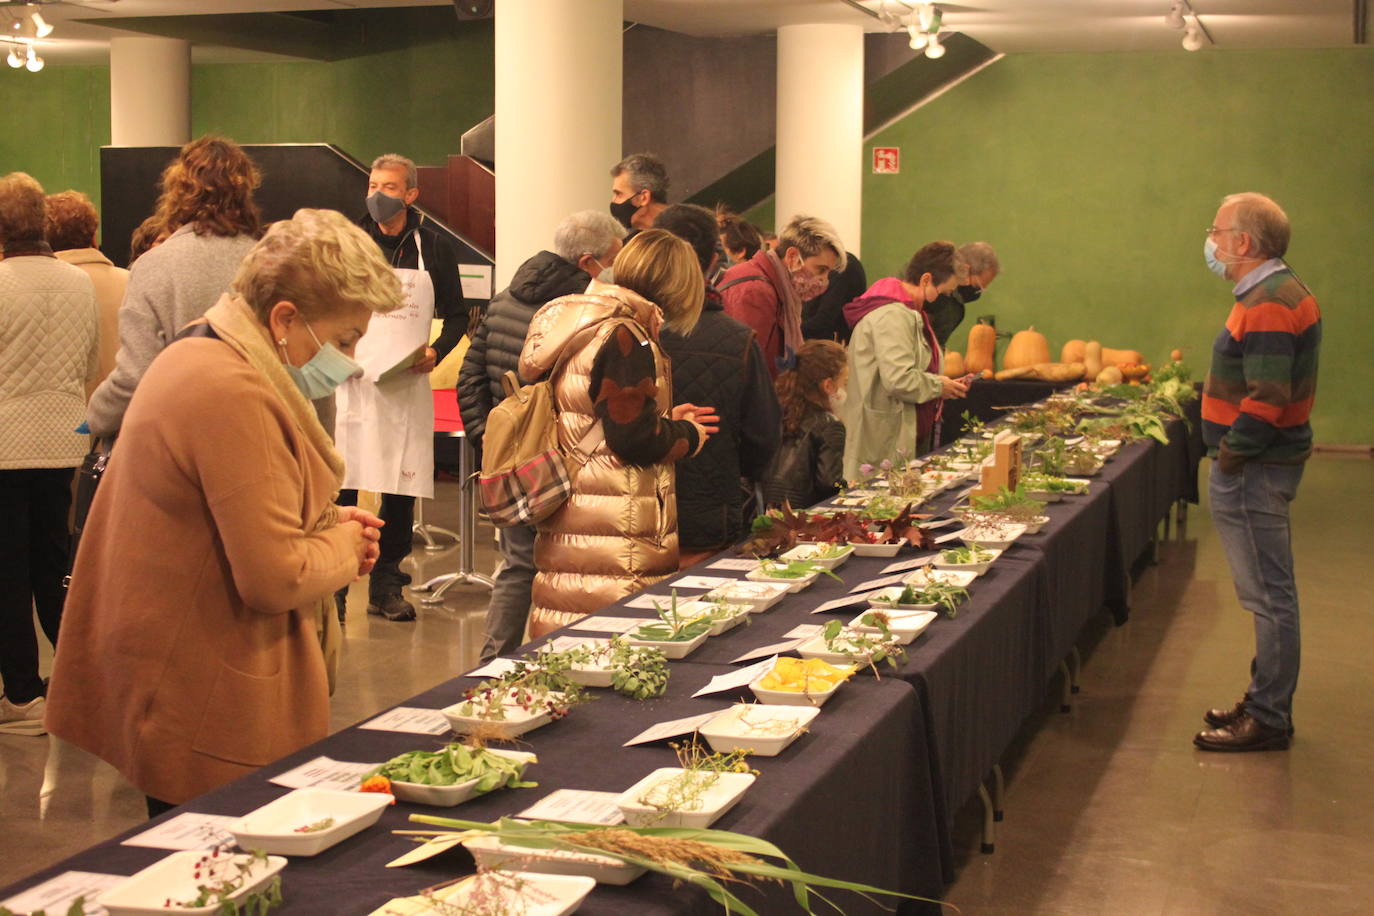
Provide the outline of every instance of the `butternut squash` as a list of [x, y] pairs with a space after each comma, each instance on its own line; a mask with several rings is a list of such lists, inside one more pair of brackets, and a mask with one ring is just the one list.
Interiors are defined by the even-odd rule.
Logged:
[[1074, 339], [1066, 342], [1061, 349], [1061, 357], [1060, 362], [1065, 363], [1084, 362], [1087, 342], [1083, 340]]
[[943, 373], [946, 377], [955, 378], [960, 378], [966, 374], [965, 362], [962, 355], [958, 351], [948, 350], [944, 353]]
[[996, 374], [996, 380], [1003, 380], [1021, 378], [1032, 378], [1055, 382], [1076, 381], [1084, 377], [1084, 367], [1081, 362], [1065, 363], [1044, 362], [1030, 366], [1005, 369]]
[[1104, 367], [1102, 356], [1102, 345], [1097, 341], [1090, 341], [1085, 344], [1083, 360], [1088, 380], [1096, 379]]
[[1043, 334], [1036, 331], [1033, 325], [1027, 329], [1014, 334], [1003, 356], [1003, 369], [1013, 369], [1050, 362], [1048, 342]]
[[1117, 385], [1122, 383], [1124, 379], [1122, 372], [1117, 366], [1108, 366], [1101, 371], [1096, 378], [1096, 382], [1101, 385]]
[[1103, 347], [1102, 352], [1102, 359], [1104, 366], [1115, 365], [1120, 363], [1139, 364], [1144, 362], [1144, 358], [1138, 351], [1130, 350], [1119, 350]]
[[981, 374], [995, 369], [995, 357], [996, 329], [990, 325], [979, 323], [970, 328], [965, 356], [965, 372]]

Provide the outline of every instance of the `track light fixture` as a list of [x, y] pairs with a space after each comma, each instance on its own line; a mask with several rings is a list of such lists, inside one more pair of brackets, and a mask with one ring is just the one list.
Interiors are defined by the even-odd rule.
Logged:
[[1177, 29], [1184, 29], [1186, 24], [1184, 15], [1185, 5], [1185, 0], [1173, 0], [1165, 17], [1165, 22], [1170, 28]]
[[36, 37], [40, 38], [44, 38], [51, 34], [53, 30], [53, 26], [46, 21], [39, 11], [34, 11], [29, 17], [34, 27]]
[[25, 63], [24, 59], [18, 52], [17, 48], [11, 47], [6, 58], [7, 65], [16, 69], [23, 67]]
[[1180, 44], [1184, 49], [1191, 52], [1200, 50], [1208, 44], [1215, 44], [1214, 40], [1200, 19], [1190, 0], [1173, 0], [1165, 17], [1165, 24], [1171, 28], [1185, 30]]
[[944, 45], [940, 41], [939, 34], [935, 33], [930, 36], [924, 52], [926, 57], [933, 60], [943, 57], [946, 52]]
[[45, 63], [42, 57], [37, 55], [32, 45], [30, 45], [28, 51], [25, 66], [31, 72], [37, 73], [43, 69]]
[[926, 47], [930, 37], [915, 25], [911, 24], [906, 27], [910, 37], [909, 46], [912, 50], [919, 51]]

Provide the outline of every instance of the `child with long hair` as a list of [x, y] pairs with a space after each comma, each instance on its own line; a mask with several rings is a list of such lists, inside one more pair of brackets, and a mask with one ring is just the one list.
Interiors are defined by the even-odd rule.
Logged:
[[787, 503], [794, 508], [807, 507], [835, 494], [843, 480], [844, 425], [837, 415], [845, 398], [848, 370], [846, 349], [841, 345], [830, 340], [808, 340], [796, 351], [794, 363], [778, 375], [775, 385], [783, 413], [782, 443], [770, 465], [763, 482], [764, 502], [770, 507]]

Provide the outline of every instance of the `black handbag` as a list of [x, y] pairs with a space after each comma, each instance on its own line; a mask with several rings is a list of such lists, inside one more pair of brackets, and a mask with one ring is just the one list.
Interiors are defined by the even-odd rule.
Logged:
[[112, 448], [112, 443], [97, 439], [78, 470], [74, 500], [74, 515], [67, 574], [63, 581], [64, 588], [69, 586], [80, 540], [97, 489], [106, 469]]

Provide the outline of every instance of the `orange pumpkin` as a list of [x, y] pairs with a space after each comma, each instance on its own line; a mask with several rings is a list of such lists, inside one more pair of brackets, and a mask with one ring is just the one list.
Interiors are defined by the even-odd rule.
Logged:
[[944, 355], [943, 373], [946, 377], [955, 378], [960, 378], [966, 374], [966, 369], [965, 362], [961, 354], [957, 351], [951, 350], [947, 350]]
[[1064, 363], [1085, 362], [1086, 341], [1076, 339], [1067, 341], [1062, 347], [1060, 362]]
[[1003, 357], [1003, 369], [1015, 369], [1050, 362], [1048, 342], [1044, 335], [1036, 331], [1033, 325], [1027, 329], [1016, 333], [1012, 338]]

